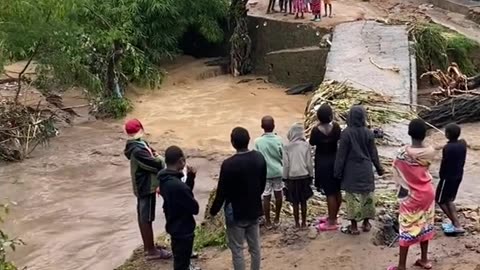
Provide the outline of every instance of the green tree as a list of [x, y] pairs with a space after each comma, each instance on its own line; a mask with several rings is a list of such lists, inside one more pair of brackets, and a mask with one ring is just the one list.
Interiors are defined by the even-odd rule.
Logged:
[[188, 28], [194, 28], [211, 42], [223, 41], [223, 33], [218, 22], [225, 17], [228, 5], [227, 0], [207, 0], [197, 1], [175, 0], [5, 0], [0, 13], [0, 39], [4, 44], [6, 58], [11, 60], [20, 59], [34, 60], [37, 64], [40, 82], [53, 80], [60, 85], [78, 85], [86, 88], [92, 98], [97, 104], [100, 111], [111, 114], [122, 117], [130, 107], [130, 103], [119, 95], [120, 90], [124, 90], [127, 84], [131, 82], [155, 88], [161, 83], [162, 73], [158, 67], [162, 59], [170, 57], [178, 53], [178, 41]]

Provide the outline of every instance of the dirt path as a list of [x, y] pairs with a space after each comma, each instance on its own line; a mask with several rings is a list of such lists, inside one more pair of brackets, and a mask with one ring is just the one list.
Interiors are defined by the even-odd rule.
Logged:
[[[141, 242], [136, 224], [135, 199], [131, 191], [128, 163], [123, 154], [125, 136], [122, 131], [122, 121], [111, 123], [98, 121], [86, 123], [62, 130], [60, 136], [52, 140], [48, 148], [38, 150], [31, 159], [17, 164], [0, 164], [0, 201], [13, 200], [18, 204], [13, 209], [6, 228], [12, 235], [22, 238], [28, 245], [11, 254], [20, 267], [26, 266], [32, 270], [110, 270], [124, 262]], [[211, 190], [215, 184], [213, 180], [223, 156], [232, 152], [229, 142], [229, 132], [235, 125], [243, 125], [251, 131], [252, 138], [260, 134], [259, 119], [265, 114], [271, 114], [277, 119], [278, 133], [285, 134], [292, 123], [301, 119], [306, 101], [306, 96], [286, 96], [281, 88], [259, 81], [237, 84], [238, 80], [227, 76], [207, 78], [218, 73], [218, 69], [204, 67], [203, 62], [186, 59], [170, 69], [168, 79], [161, 89], [154, 92], [136, 89], [144, 95], [134, 97], [136, 108], [130, 117], [137, 117], [143, 121], [154, 147], [161, 150], [172, 144], [179, 144], [190, 157], [188, 162], [200, 168], [195, 193], [200, 205], [204, 206]], [[159, 201], [155, 226], [158, 231], [163, 231], [163, 220]]]

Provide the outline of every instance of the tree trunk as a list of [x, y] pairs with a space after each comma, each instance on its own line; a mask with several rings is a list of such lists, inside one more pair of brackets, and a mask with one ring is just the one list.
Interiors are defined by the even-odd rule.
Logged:
[[106, 84], [107, 92], [104, 94], [109, 97], [114, 96], [115, 96], [115, 89], [118, 82], [116, 81], [117, 76], [115, 72], [117, 63], [119, 62], [123, 54], [123, 51], [121, 47], [120, 42], [116, 41], [115, 41], [112, 55], [109, 57], [108, 62], [106, 77]]
[[251, 72], [252, 68], [251, 57], [251, 40], [248, 31], [246, 0], [232, 0], [230, 11], [230, 19], [233, 26], [233, 32], [230, 41], [231, 46], [230, 55], [230, 65], [231, 71], [234, 76], [238, 76], [245, 75]]

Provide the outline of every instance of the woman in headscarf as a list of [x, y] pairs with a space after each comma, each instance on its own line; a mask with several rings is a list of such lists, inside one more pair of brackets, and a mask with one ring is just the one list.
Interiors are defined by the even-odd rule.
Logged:
[[318, 191], [322, 191], [327, 197], [328, 213], [328, 217], [320, 218], [318, 228], [319, 230], [323, 231], [338, 230], [337, 217], [342, 201], [341, 188], [341, 183], [340, 179], [335, 179], [334, 174], [334, 167], [336, 154], [341, 133], [341, 129], [337, 122], [333, 122], [333, 110], [328, 104], [323, 103], [317, 111], [317, 117], [320, 123], [316, 127], [312, 129], [310, 137], [310, 144], [315, 147], [315, 185]]
[[[292, 126], [287, 135], [289, 142], [284, 146], [283, 157], [283, 178], [286, 182], [287, 189], [286, 192], [287, 201], [292, 202], [294, 213], [295, 226], [304, 228], [306, 227], [307, 201], [313, 194], [313, 192], [310, 186], [311, 184], [313, 173], [313, 161], [311, 155], [310, 145], [308, 144], [304, 135], [304, 128], [302, 124], [297, 123]], [[299, 206], [301, 209], [301, 226], [299, 220]]]
[[363, 106], [357, 105], [351, 107], [347, 119], [347, 128], [344, 129], [341, 135], [335, 163], [334, 174], [335, 178], [342, 179], [341, 187], [346, 193], [345, 197], [347, 210], [347, 217], [352, 224], [341, 229], [343, 233], [358, 235], [360, 232], [357, 225], [358, 222], [363, 222], [363, 231], [368, 233], [371, 229], [370, 219], [374, 219], [375, 215], [374, 193], [375, 187], [372, 163], [376, 169], [378, 175], [383, 175], [383, 169], [380, 163], [373, 132], [367, 128], [366, 123], [367, 114]]
[[399, 219], [400, 229], [399, 237], [400, 251], [398, 266], [390, 266], [387, 270], [405, 270], [409, 246], [419, 243], [421, 248], [421, 258], [414, 264], [425, 269], [431, 269], [432, 265], [428, 258], [428, 249], [429, 241], [433, 239], [434, 234], [435, 190], [432, 181], [432, 177], [429, 172], [429, 167], [435, 155], [435, 150], [431, 147], [425, 146], [423, 142], [426, 136], [426, 127], [424, 122], [419, 119], [414, 119], [409, 123], [408, 133], [411, 137], [412, 141], [411, 145], [402, 147], [398, 153], [393, 165], [398, 175], [396, 179], [399, 186], [398, 196], [400, 201]]

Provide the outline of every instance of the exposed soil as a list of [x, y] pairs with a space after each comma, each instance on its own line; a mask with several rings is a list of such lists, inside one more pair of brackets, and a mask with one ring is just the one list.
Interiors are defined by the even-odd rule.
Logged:
[[[84, 123], [63, 130], [46, 149], [38, 149], [32, 158], [17, 164], [0, 164], [0, 201], [11, 200], [16, 202], [6, 227], [11, 234], [24, 239], [28, 245], [11, 254], [19, 266], [34, 270], [79, 269], [110, 270], [121, 264], [141, 242], [136, 224], [135, 199], [131, 191], [128, 163], [122, 153], [125, 139], [122, 130], [122, 122], [89, 121], [85, 111], [80, 111]], [[159, 91], [135, 89], [130, 96], [135, 102], [136, 110], [128, 117], [137, 117], [143, 122], [153, 146], [161, 151], [173, 143], [181, 146], [190, 157], [188, 162], [200, 168], [195, 193], [202, 206], [206, 205], [209, 193], [215, 185], [215, 178], [221, 160], [232, 152], [229, 141], [229, 133], [234, 126], [241, 125], [249, 129], [253, 138], [260, 135], [259, 118], [270, 113], [277, 121], [277, 131], [284, 137], [291, 124], [302, 119], [307, 98], [303, 96], [286, 96], [281, 88], [255, 79], [246, 83], [238, 83], [240, 79], [219, 75], [221, 70], [214, 67], [205, 67], [202, 61], [184, 59], [169, 68], [168, 79]], [[284, 220], [282, 229], [262, 233], [262, 270], [317, 269], [384, 269], [397, 260], [397, 249], [372, 245], [373, 233], [353, 237], [336, 232], [313, 235], [307, 231], [294, 231], [289, 226], [291, 221]], [[480, 270], [480, 240], [477, 234], [454, 239], [439, 235], [430, 248], [435, 270]], [[346, 21], [396, 14], [412, 14], [417, 12], [419, 3], [412, 1], [403, 2], [374, 0], [370, 3], [352, 0], [333, 1], [335, 16], [318, 23], [330, 26]], [[464, 137], [470, 142], [470, 150], [465, 179], [459, 195], [459, 203], [478, 205], [480, 189], [477, 180], [480, 167], [478, 163], [480, 144], [477, 124], [464, 125]], [[229, 250], [206, 249], [197, 263], [204, 269], [232, 269]], [[266, 0], [251, 1], [250, 14], [265, 16]], [[132, 269], [171, 269], [170, 262], [140, 266]], [[70, 92], [64, 104], [80, 104], [84, 102], [77, 92]], [[159, 201], [155, 229], [163, 232], [164, 223]], [[442, 134], [436, 133], [429, 138], [439, 148], [444, 141]], [[280, 20], [293, 20], [294, 17], [276, 13], [267, 16]], [[409, 264], [420, 254], [417, 246], [410, 251]]]
[[[27, 244], [11, 254], [20, 267], [36, 270], [62, 269], [66, 270], [81, 269], [110, 270], [122, 263], [141, 242], [136, 223], [135, 200], [131, 190], [128, 161], [123, 155], [125, 139], [122, 129], [122, 122], [87, 122], [62, 130], [59, 136], [53, 139], [47, 148], [37, 150], [30, 159], [14, 164], [0, 164], [0, 201], [11, 200], [15, 202], [6, 227], [8, 232], [23, 239]], [[277, 121], [277, 131], [283, 136], [294, 122], [302, 119], [306, 96], [285, 96], [283, 89], [252, 77], [253, 81], [239, 84], [238, 79], [225, 75], [220, 77], [221, 70], [216, 67], [205, 67], [202, 60], [196, 61], [186, 58], [169, 68], [169, 76], [161, 89], [155, 91], [136, 89], [132, 95], [136, 109], [129, 117], [137, 117], [142, 121], [154, 147], [160, 151], [173, 144], [181, 146], [190, 157], [187, 162], [198, 167], [199, 173], [195, 193], [200, 205], [205, 206], [221, 161], [225, 155], [232, 153], [229, 141], [229, 135], [232, 128], [240, 124], [249, 129], [253, 138], [261, 134], [260, 119], [264, 114], [271, 114]], [[63, 102], [68, 106], [85, 103], [76, 92], [68, 92]], [[155, 228], [159, 232], [165, 229], [159, 200]]]

